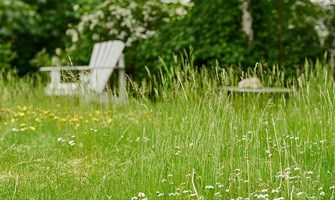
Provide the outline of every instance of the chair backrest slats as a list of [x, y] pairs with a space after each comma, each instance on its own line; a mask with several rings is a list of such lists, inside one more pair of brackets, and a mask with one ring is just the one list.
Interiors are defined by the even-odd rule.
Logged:
[[[92, 52], [91, 59], [89, 65], [91, 67], [98, 68], [100, 67], [104, 69], [93, 69], [92, 72], [90, 80], [90, 89], [94, 90], [98, 92], [102, 92], [112, 73], [115, 68], [120, 57], [125, 46], [123, 42], [121, 41], [116, 40], [114, 41], [109, 41], [95, 44]], [[111, 67], [107, 69], [106, 68], [106, 67]]]

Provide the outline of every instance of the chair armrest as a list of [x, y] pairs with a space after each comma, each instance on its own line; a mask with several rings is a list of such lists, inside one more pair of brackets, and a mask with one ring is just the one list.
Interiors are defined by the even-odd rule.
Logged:
[[92, 68], [93, 67], [85, 66], [49, 66], [45, 67], [42, 67], [38, 70], [43, 71], [54, 71], [69, 70], [91, 70]]
[[92, 67], [86, 66], [48, 66], [46, 67], [42, 67], [38, 70], [43, 71], [53, 71], [70, 70], [76, 70], [80, 71], [85, 70], [91, 70], [93, 69], [98, 70], [109, 69], [113, 69], [113, 67], [109, 66], [96, 66]]

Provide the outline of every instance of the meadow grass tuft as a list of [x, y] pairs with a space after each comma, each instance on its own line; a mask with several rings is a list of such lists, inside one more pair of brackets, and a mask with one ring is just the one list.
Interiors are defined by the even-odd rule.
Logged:
[[[162, 70], [160, 77], [150, 76], [150, 81], [145, 81], [141, 84], [129, 83], [130, 98], [126, 105], [111, 105], [95, 103], [82, 104], [79, 99], [68, 97], [48, 97], [44, 95], [41, 78], [28, 78], [20, 79], [11, 74], [0, 76], [0, 160], [0, 199], [204, 199], [329, 199], [334, 198], [335, 180], [335, 143], [334, 89], [333, 68], [319, 61], [314, 64], [306, 62], [304, 70], [295, 79], [284, 81], [284, 73], [276, 68], [267, 71], [260, 65], [251, 71], [244, 73], [216, 66], [213, 72], [205, 68], [195, 69], [186, 59]], [[237, 95], [229, 96], [222, 86], [235, 85], [241, 76], [245, 77], [257, 75], [266, 86], [293, 86], [296, 92], [288, 96], [278, 95]]]

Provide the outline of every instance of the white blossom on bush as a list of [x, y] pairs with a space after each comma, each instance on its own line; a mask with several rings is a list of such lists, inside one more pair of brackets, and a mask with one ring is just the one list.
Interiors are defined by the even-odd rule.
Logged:
[[[167, 23], [172, 20], [178, 20], [184, 17], [189, 9], [193, 6], [192, 2], [184, 3], [180, 0], [176, 0], [172, 2], [165, 2], [162, 0], [144, 0], [139, 3], [135, 2], [132, 0], [106, 0], [90, 12], [85, 13], [81, 16], [80, 21], [77, 25], [71, 25], [66, 34], [71, 38], [71, 44], [51, 58], [51, 64], [56, 66], [63, 65], [71, 65], [72, 63], [71, 58], [82, 61], [90, 58], [82, 52], [87, 52], [87, 48], [92, 48], [94, 43], [102, 41], [118, 39], [124, 41], [129, 48], [135, 43], [149, 38], [155, 35], [156, 31], [162, 24]], [[72, 9], [79, 10], [78, 5]]]
[[[108, 37], [119, 39], [125, 42], [127, 46], [131, 46], [134, 42], [152, 37], [155, 33], [155, 27], [163, 22], [168, 22], [173, 15], [180, 15], [180, 11], [184, 16], [187, 9], [183, 9], [188, 5], [178, 5], [164, 2], [155, 0], [146, 0], [139, 4], [131, 0], [107, 0], [94, 11], [90, 13], [84, 14], [81, 18], [81, 20], [77, 26], [68, 30], [67, 33], [71, 38], [73, 43], [78, 42], [81, 36], [93, 33], [90, 39], [97, 41], [104, 39], [103, 37]], [[177, 8], [178, 12], [175, 12]]]

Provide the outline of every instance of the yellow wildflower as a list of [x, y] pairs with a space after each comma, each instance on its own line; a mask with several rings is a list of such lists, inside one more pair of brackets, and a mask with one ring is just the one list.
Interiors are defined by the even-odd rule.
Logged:
[[28, 107], [27, 109], [27, 106], [23, 106], [21, 110], [23, 111], [27, 111]]
[[25, 116], [25, 113], [23, 112], [18, 112], [17, 115], [21, 117]]
[[67, 121], [67, 118], [62, 118], [58, 121], [65, 122]]
[[77, 122], [79, 119], [76, 117], [72, 117], [74, 118], [70, 119], [70, 122]]

